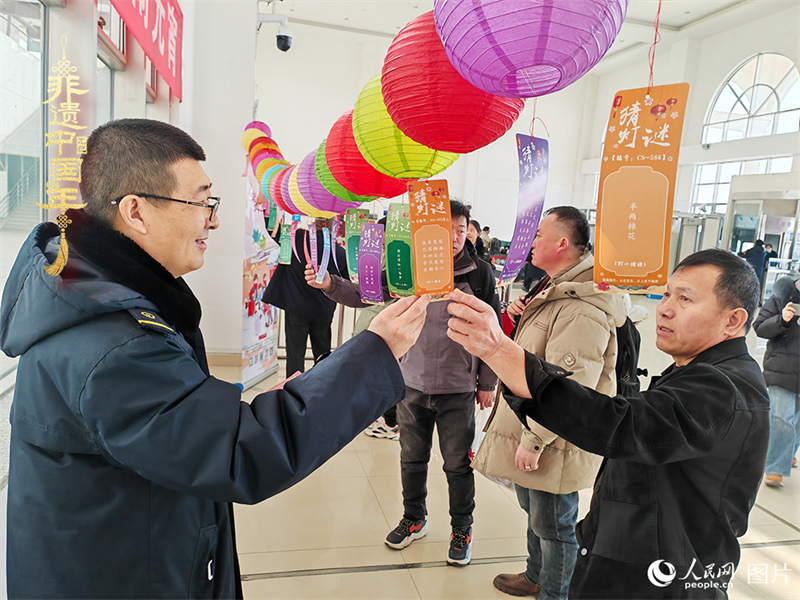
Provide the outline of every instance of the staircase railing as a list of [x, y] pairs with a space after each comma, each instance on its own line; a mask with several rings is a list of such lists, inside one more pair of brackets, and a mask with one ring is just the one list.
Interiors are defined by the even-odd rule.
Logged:
[[17, 183], [0, 201], [0, 219], [6, 219], [10, 217], [18, 207], [31, 198], [38, 196], [39, 174], [39, 161], [37, 161], [27, 169], [20, 180]]

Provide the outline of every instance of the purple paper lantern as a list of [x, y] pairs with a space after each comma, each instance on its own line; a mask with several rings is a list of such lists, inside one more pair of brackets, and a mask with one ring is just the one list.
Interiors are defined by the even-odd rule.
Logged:
[[626, 13], [628, 0], [434, 0], [434, 14], [437, 31], [451, 63], [460, 74], [476, 87], [490, 94], [521, 98], [539, 96], [562, 89], [580, 78], [600, 60], [611, 46], [620, 30]]
[[344, 214], [348, 208], [357, 208], [361, 203], [347, 202], [340, 199], [329, 192], [320, 182], [315, 171], [315, 165], [317, 149], [307, 155], [301, 162], [298, 167], [297, 181], [299, 190], [304, 198], [314, 207], [325, 212], [332, 212], [338, 214]]

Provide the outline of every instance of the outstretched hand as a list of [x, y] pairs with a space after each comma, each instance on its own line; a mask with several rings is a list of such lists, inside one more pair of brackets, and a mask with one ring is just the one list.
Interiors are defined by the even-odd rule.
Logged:
[[427, 294], [419, 298], [414, 296], [403, 298], [387, 307], [376, 316], [369, 325], [368, 330], [380, 336], [387, 343], [395, 358], [399, 358], [405, 354], [417, 340], [425, 321], [427, 307], [430, 302], [430, 295]]
[[332, 282], [330, 274], [325, 270], [322, 283], [318, 283], [316, 279], [318, 275], [310, 264], [307, 264], [304, 272], [306, 283], [311, 287], [325, 291], [329, 290], [331, 288]]
[[449, 296], [454, 301], [448, 304], [448, 312], [456, 318], [451, 318], [448, 322], [448, 337], [460, 344], [471, 354], [487, 362], [490, 355], [495, 352], [505, 337], [498, 322], [497, 316], [493, 308], [476, 297], [456, 289]]

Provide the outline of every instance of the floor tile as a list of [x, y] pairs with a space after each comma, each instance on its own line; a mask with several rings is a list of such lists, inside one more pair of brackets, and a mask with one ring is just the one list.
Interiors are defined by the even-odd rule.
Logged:
[[525, 567], [524, 562], [506, 562], [498, 564], [471, 564], [464, 567], [446, 566], [422, 569], [415, 569], [410, 571], [411, 576], [419, 591], [420, 598], [426, 600], [472, 598], [507, 598], [511, 597], [494, 588], [492, 584], [494, 577], [500, 573], [518, 573], [524, 571]]
[[745, 584], [763, 597], [772, 600], [797, 600], [800, 596], [800, 544], [791, 546], [776, 546], [764, 548], [744, 549], [736, 575], [736, 581], [734, 587], [740, 582]]
[[401, 570], [360, 573], [349, 573], [304, 577], [267, 579], [243, 582], [244, 596], [250, 600], [261, 598], [303, 599], [362, 598], [416, 599], [420, 597], [414, 582], [408, 572]]

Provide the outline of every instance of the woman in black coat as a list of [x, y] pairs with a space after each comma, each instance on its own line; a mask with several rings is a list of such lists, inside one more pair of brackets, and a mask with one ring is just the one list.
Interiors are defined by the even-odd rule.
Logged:
[[768, 340], [763, 366], [763, 374], [768, 387], [770, 402], [770, 435], [767, 459], [765, 484], [772, 487], [783, 487], [783, 478], [790, 475], [791, 469], [796, 463], [794, 457], [800, 445], [800, 329], [794, 303], [800, 303], [800, 280], [796, 277], [784, 277], [776, 280], [771, 297], [763, 305], [754, 323], [754, 328], [758, 336]]

